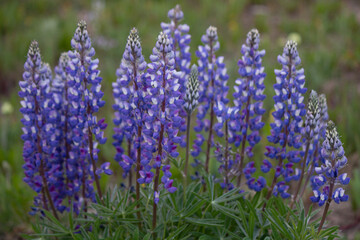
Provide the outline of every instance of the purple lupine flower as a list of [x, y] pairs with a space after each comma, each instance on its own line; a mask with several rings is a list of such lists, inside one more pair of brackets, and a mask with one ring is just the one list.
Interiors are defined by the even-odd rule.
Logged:
[[[308, 148], [308, 156], [305, 164], [307, 165], [310, 163], [311, 157], [314, 153], [315, 150], [316, 152], [316, 147], [318, 144], [320, 136], [320, 127], [322, 127], [322, 115], [321, 110], [322, 110], [320, 105], [319, 98], [316, 92], [312, 90], [310, 97], [306, 116], [305, 121], [305, 125], [303, 129], [303, 137], [304, 135], [303, 143], [304, 141], [303, 148], [303, 149], [306, 153], [306, 148]], [[305, 145], [309, 144], [309, 146]]]
[[[302, 169], [300, 172], [300, 179], [297, 185], [290, 208], [292, 208], [293, 204], [297, 199], [302, 183], [305, 173], [307, 170], [306, 168], [309, 164], [311, 160], [311, 157], [314, 153], [314, 151], [317, 151], [316, 147], [318, 144], [319, 139], [320, 121], [321, 115], [318, 96], [316, 92], [312, 90], [310, 94], [310, 100], [309, 98], [308, 108], [306, 113], [305, 124], [304, 128], [302, 129], [303, 141], [303, 147], [304, 155], [303, 159], [300, 163]], [[285, 178], [286, 181], [293, 180], [298, 180], [298, 177], [290, 177], [288, 174]], [[299, 172], [299, 169], [294, 170]]]
[[[210, 26], [202, 37], [201, 40], [203, 44], [196, 52], [198, 58], [198, 67], [200, 87], [199, 88], [199, 104], [197, 116], [197, 125], [193, 129], [200, 134], [202, 131], [209, 132], [207, 139], [207, 148], [205, 154], [206, 154], [205, 167], [206, 172], [209, 172], [210, 149], [213, 145], [213, 137], [214, 119], [215, 115], [214, 110], [214, 106], [218, 101], [226, 105], [229, 101], [226, 97], [228, 90], [227, 82], [228, 78], [226, 67], [224, 61], [224, 56], [216, 57], [215, 53], [220, 47], [216, 27]], [[192, 156], [197, 157], [201, 151], [202, 142], [199, 141], [194, 143], [194, 151], [192, 152]], [[210, 109], [210, 121], [204, 119]]]
[[[322, 145], [322, 149], [321, 154], [323, 158], [322, 165], [318, 167], [315, 167], [315, 172], [319, 175], [314, 178], [313, 183], [314, 189], [313, 191], [314, 195], [310, 199], [314, 202], [318, 202], [320, 206], [324, 204], [327, 200], [327, 204], [330, 204], [332, 200], [339, 204], [340, 202], [344, 202], [348, 200], [348, 195], [346, 195], [344, 189], [340, 187], [335, 189], [335, 185], [347, 185], [350, 180], [346, 173], [339, 175], [339, 171], [347, 164], [347, 159], [344, 150], [334, 123], [330, 120], [327, 125], [325, 139]], [[322, 187], [322, 192], [318, 189]]]
[[[133, 28], [130, 32], [120, 66], [116, 71], [117, 81], [113, 85], [113, 94], [115, 101], [113, 108], [115, 112], [114, 124], [116, 125], [113, 144], [116, 148], [117, 152], [114, 159], [121, 165], [124, 171], [124, 178], [131, 171], [132, 165], [136, 162], [136, 158], [140, 158], [141, 154], [144, 150], [141, 149], [142, 139], [142, 128], [145, 114], [148, 104], [145, 104], [146, 92], [147, 87], [144, 77], [144, 71], [146, 67], [146, 63], [142, 54], [142, 50], [137, 29]], [[121, 147], [124, 136], [129, 147], [126, 155]], [[131, 183], [131, 175], [128, 177], [130, 178], [129, 183]]]
[[314, 141], [312, 145], [310, 145], [310, 149], [311, 151], [307, 159], [306, 165], [307, 164], [309, 165], [307, 173], [307, 177], [305, 181], [305, 183], [301, 192], [300, 197], [302, 196], [305, 191], [307, 185], [310, 180], [312, 187], [313, 190], [318, 188], [318, 184], [313, 181], [316, 181], [316, 173], [314, 176], [314, 168], [320, 166], [321, 164], [324, 160], [322, 156], [321, 155], [322, 144], [321, 143], [325, 137], [327, 123], [329, 116], [328, 117], [326, 98], [324, 94], [320, 94], [318, 98], [318, 100], [320, 111], [320, 117], [317, 124], [319, 125], [316, 127], [318, 130], [317, 137], [317, 141]]
[[58, 66], [55, 67], [55, 76], [52, 83], [53, 98], [56, 111], [58, 115], [56, 132], [61, 132], [58, 134], [59, 140], [58, 149], [60, 157], [63, 159], [63, 164], [65, 183], [65, 195], [72, 199], [73, 207], [74, 212], [78, 214], [81, 208], [80, 195], [80, 188], [82, 183], [81, 168], [75, 156], [80, 156], [80, 149], [74, 145], [72, 128], [76, 125], [76, 115], [72, 115], [70, 111], [69, 90], [70, 86], [69, 85], [70, 77], [67, 72], [68, 65], [70, 60], [67, 53], [63, 53], [60, 57]]
[[[262, 121], [262, 115], [266, 112], [263, 108], [263, 101], [266, 97], [263, 93], [265, 88], [264, 81], [266, 75], [264, 72], [264, 68], [262, 65], [262, 59], [265, 54], [265, 50], [259, 50], [260, 36], [258, 30], [253, 29], [247, 33], [246, 43], [242, 45], [241, 52], [243, 56], [238, 62], [240, 78], [235, 81], [236, 85], [234, 86], [235, 92], [233, 95], [235, 107], [239, 112], [237, 118], [237, 124], [233, 124], [233, 128], [230, 129], [233, 133], [231, 138], [229, 139], [230, 143], [234, 143], [237, 148], [241, 145], [240, 161], [238, 167], [239, 175], [237, 181], [237, 186], [240, 187], [243, 168], [245, 161], [245, 153], [250, 159], [253, 155], [252, 149], [260, 140], [259, 130], [265, 125]], [[252, 183], [257, 182], [254, 179], [246, 183]], [[248, 180], [252, 176], [245, 176]], [[265, 185], [259, 183], [259, 187]], [[247, 142], [249, 146], [245, 147]]]
[[104, 130], [107, 126], [102, 119], [98, 121], [95, 115], [105, 103], [102, 99], [104, 94], [101, 90], [101, 84], [102, 78], [99, 76], [100, 72], [98, 69], [99, 59], [93, 59], [96, 50], [91, 46], [91, 42], [85, 21], [80, 21], [72, 39], [71, 44], [73, 51], [69, 51], [68, 55], [70, 59], [67, 70], [69, 77], [69, 110], [72, 115], [70, 121], [73, 126], [73, 136], [74, 146], [71, 152], [71, 156], [72, 160], [78, 159], [80, 167], [80, 175], [82, 179], [83, 194], [82, 199], [91, 198], [94, 202], [95, 198], [91, 184], [95, 182], [99, 196], [102, 198], [101, 188], [99, 182], [99, 177], [96, 173], [97, 168], [96, 163], [98, 159], [98, 149], [96, 145], [105, 143]]
[[40, 206], [46, 209], [51, 209], [55, 217], [57, 217], [57, 211], [63, 211], [62, 201], [62, 197], [55, 185], [62, 185], [61, 181], [62, 179], [57, 176], [62, 174], [58, 163], [53, 165], [52, 162], [58, 160], [53, 154], [57, 139], [52, 131], [54, 128], [54, 122], [56, 122], [56, 114], [54, 117], [52, 95], [50, 84], [52, 78], [50, 67], [46, 64], [42, 63], [39, 47], [37, 42], [33, 41], [30, 46], [24, 66], [23, 80], [19, 83], [21, 90], [18, 95], [22, 98], [20, 111], [23, 115], [21, 121], [24, 125], [23, 130], [22, 140], [24, 141], [23, 156], [25, 163], [23, 166], [25, 174], [24, 180], [32, 189], [38, 193], [34, 200], [34, 211], [37, 211]]
[[[179, 91], [181, 94], [180, 98], [183, 99], [186, 89], [186, 83], [190, 73], [191, 56], [190, 49], [191, 35], [187, 33], [191, 30], [187, 24], [180, 24], [184, 17], [183, 11], [181, 9], [180, 5], [176, 5], [175, 8], [168, 10], [168, 18], [170, 19], [170, 23], [166, 23], [162, 22], [161, 27], [164, 33], [168, 35], [169, 40], [175, 55], [175, 70], [179, 71], [180, 77], [179, 75], [178, 83], [180, 84]], [[181, 108], [180, 114], [183, 118], [181, 122], [181, 126], [179, 128], [180, 132], [185, 132], [187, 127], [186, 124], [186, 113]], [[186, 136], [182, 135], [182, 140], [180, 144], [183, 148], [186, 146], [185, 138]]]
[[[175, 60], [171, 42], [166, 34], [160, 31], [156, 44], [150, 57], [151, 63], [148, 64], [147, 80], [151, 87], [148, 91], [150, 100], [152, 104], [145, 121], [145, 127], [144, 134], [152, 137], [146, 137], [147, 148], [152, 152], [157, 152], [153, 166], [156, 170], [154, 191], [158, 193], [158, 183], [161, 166], [165, 163], [166, 153], [175, 158], [180, 154], [176, 150], [177, 144], [181, 142], [181, 138], [177, 136], [182, 119], [179, 114], [184, 101], [180, 99], [179, 85], [179, 73], [175, 69]], [[163, 183], [165, 188], [169, 191], [173, 191], [172, 183], [167, 183], [171, 181], [168, 177]], [[164, 174], [166, 174], [167, 168], [163, 168]]]
[[[290, 177], [287, 175], [293, 173], [297, 176], [298, 170], [289, 171], [287, 163], [297, 163], [300, 161], [302, 152], [298, 149], [301, 147], [301, 134], [303, 122], [302, 118], [306, 113], [303, 94], [306, 92], [304, 70], [302, 69], [296, 70], [301, 61], [297, 51], [297, 44], [292, 41], [288, 41], [284, 48], [283, 54], [278, 56], [278, 60], [282, 65], [282, 70], [275, 70], [276, 82], [274, 85], [274, 89], [276, 94], [273, 98], [275, 102], [274, 106], [275, 110], [272, 114], [274, 118], [274, 122], [270, 124], [271, 128], [271, 134], [267, 139], [274, 145], [266, 147], [267, 151], [264, 155], [269, 159], [275, 159], [278, 161], [274, 171], [276, 172], [266, 199], [270, 198], [279, 177], [283, 176], [286, 181], [294, 178]], [[282, 197], [288, 194], [280, 194]], [[283, 185], [281, 189], [285, 189]]]
[[190, 66], [191, 60], [190, 45], [191, 37], [188, 33], [190, 28], [187, 24], [178, 24], [184, 19], [184, 15], [181, 9], [180, 5], [176, 5], [176, 7], [169, 10], [168, 15], [169, 19], [171, 20], [170, 23], [161, 23], [161, 27], [166, 35], [167, 34], [173, 49], [175, 56], [174, 55], [175, 61], [175, 69], [181, 72], [179, 79], [180, 88], [179, 91], [184, 94], [186, 85], [185, 84], [189, 74], [190, 74]]

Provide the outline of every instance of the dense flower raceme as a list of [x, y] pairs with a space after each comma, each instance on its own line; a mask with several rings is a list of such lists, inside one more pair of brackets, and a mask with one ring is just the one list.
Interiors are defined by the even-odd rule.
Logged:
[[147, 145], [145, 148], [151, 152], [156, 152], [153, 167], [156, 168], [155, 189], [155, 197], [158, 193], [157, 184], [158, 172], [160, 167], [164, 174], [161, 180], [165, 187], [169, 192], [173, 192], [177, 189], [172, 186], [174, 180], [171, 180], [170, 165], [166, 165], [167, 154], [174, 158], [178, 157], [177, 146], [181, 141], [181, 137], [177, 136], [182, 119], [179, 114], [184, 102], [180, 97], [181, 93], [179, 91], [180, 86], [179, 82], [180, 72], [175, 71], [175, 63], [174, 52], [172, 48], [171, 42], [167, 35], [161, 32], [158, 37], [156, 44], [150, 57], [151, 63], [149, 63], [146, 77], [150, 87], [148, 91], [152, 105], [145, 120], [145, 125], [144, 134], [146, 135], [145, 140]]
[[60, 175], [62, 175], [62, 162], [54, 154], [54, 150], [58, 142], [55, 131], [57, 114], [53, 110], [54, 103], [50, 85], [52, 78], [51, 70], [48, 64], [42, 63], [39, 47], [37, 42], [33, 41], [30, 46], [24, 68], [23, 80], [19, 83], [21, 90], [18, 95], [22, 98], [20, 111], [23, 115], [21, 122], [24, 123], [22, 139], [24, 141], [23, 156], [25, 163], [23, 167], [25, 171], [25, 176], [24, 180], [32, 189], [38, 193], [34, 200], [35, 207], [31, 213], [33, 214], [37, 211], [38, 207], [42, 207], [46, 209], [51, 209], [56, 216], [56, 210], [63, 211], [64, 207], [62, 203], [63, 193], [63, 185]]
[[184, 15], [181, 9], [180, 5], [176, 5], [176, 7], [169, 10], [168, 14], [169, 20], [170, 18], [170, 23], [161, 23], [161, 27], [164, 33], [168, 35], [171, 44], [175, 55], [175, 69], [181, 72], [179, 79], [180, 88], [179, 91], [183, 94], [185, 91], [185, 85], [187, 77], [190, 72], [191, 60], [190, 45], [191, 37], [188, 33], [190, 28], [187, 24], [180, 24], [184, 17]]
[[[275, 110], [272, 114], [274, 118], [274, 122], [270, 124], [271, 128], [271, 134], [267, 139], [274, 145], [266, 147], [267, 151], [264, 155], [268, 158], [264, 160], [262, 168], [263, 172], [267, 172], [272, 168], [276, 171], [272, 183], [270, 187], [269, 194], [279, 195], [284, 198], [291, 196], [287, 191], [289, 187], [286, 183], [292, 180], [298, 180], [300, 176], [300, 169], [294, 169], [295, 164], [299, 162], [303, 153], [300, 149], [302, 145], [301, 138], [301, 134], [303, 126], [303, 117], [306, 113], [303, 94], [306, 92], [305, 83], [304, 69], [296, 70], [301, 61], [297, 49], [297, 44], [289, 40], [286, 44], [282, 55], [278, 56], [278, 60], [282, 67], [280, 70], [275, 70], [276, 80], [274, 87], [276, 95], [273, 98], [275, 102], [274, 106]], [[273, 159], [277, 161], [275, 166], [267, 159]], [[283, 180], [278, 181], [282, 175]]]
[[[137, 153], [136, 149], [138, 149], [143, 142], [141, 136], [141, 130], [148, 105], [145, 100], [147, 87], [145, 79], [145, 75], [146, 63], [142, 54], [142, 50], [137, 29], [133, 27], [128, 37], [122, 61], [116, 73], [117, 77], [117, 81], [113, 85], [113, 94], [115, 101], [113, 108], [115, 112], [114, 124], [116, 125], [113, 137], [115, 141], [113, 143], [117, 151], [115, 159], [120, 164], [124, 171], [124, 177], [131, 171], [132, 167], [135, 162], [135, 158]], [[125, 153], [122, 147], [124, 136], [129, 150]], [[144, 159], [149, 159], [149, 155], [143, 155]], [[148, 162], [150, 162], [142, 160], [146, 167]], [[145, 168], [142, 171], [143, 175], [145, 170]]]
[[[238, 187], [240, 187], [240, 179], [243, 173], [247, 179], [247, 183], [250, 189], [261, 190], [265, 185], [263, 178], [257, 180], [253, 178], [251, 173], [255, 172], [255, 162], [249, 162], [243, 170], [245, 155], [250, 158], [253, 156], [252, 148], [261, 140], [259, 130], [265, 125], [262, 121], [262, 115], [266, 112], [263, 108], [263, 100], [266, 98], [263, 92], [265, 88], [264, 81], [266, 75], [264, 72], [264, 68], [262, 65], [262, 59], [265, 54], [265, 50], [259, 50], [260, 34], [256, 29], [252, 29], [247, 35], [246, 43], [242, 45], [241, 52], [243, 56], [238, 62], [239, 70], [238, 72], [241, 78], [237, 79], [235, 83], [234, 103], [235, 107], [238, 111], [235, 121], [230, 122], [229, 128], [232, 133], [229, 141], [237, 147], [240, 147], [240, 161], [237, 165], [240, 176], [238, 178]], [[249, 145], [246, 147], [246, 142]]]
[[[213, 145], [213, 139], [214, 117], [215, 117], [214, 108], [216, 103], [227, 105], [229, 101], [226, 97], [229, 88], [227, 85], [228, 76], [226, 67], [224, 61], [224, 56], [216, 57], [215, 53], [220, 47], [216, 27], [210, 26], [207, 30], [205, 35], [202, 36], [203, 45], [199, 46], [198, 50], [196, 54], [198, 58], [198, 67], [200, 87], [199, 88], [199, 104], [197, 116], [197, 125], [193, 128], [198, 134], [194, 142], [193, 149], [191, 153], [193, 157], [197, 158], [202, 150], [202, 146], [206, 138], [202, 135], [202, 131], [209, 132], [206, 153], [205, 171], [208, 171], [209, 158], [210, 154], [210, 149]], [[210, 121], [205, 118], [210, 109]], [[217, 133], [222, 135], [223, 133], [219, 128]]]
[[101, 84], [102, 78], [98, 76], [100, 72], [98, 69], [99, 59], [92, 59], [95, 54], [95, 49], [91, 46], [91, 42], [85, 21], [80, 21], [73, 37], [71, 44], [73, 51], [69, 51], [68, 55], [70, 59], [67, 70], [69, 77], [69, 111], [71, 115], [70, 122], [73, 129], [73, 137], [74, 145], [70, 154], [70, 158], [75, 159], [79, 162], [81, 171], [80, 175], [82, 179], [83, 198], [90, 198], [95, 202], [95, 195], [93, 189], [92, 183], [95, 182], [97, 186], [97, 191], [101, 197], [101, 192], [98, 177], [99, 179], [100, 173], [110, 174], [108, 163], [104, 163], [100, 168], [96, 167], [99, 149], [97, 147], [98, 143], [103, 144], [106, 142], [103, 131], [107, 126], [103, 119], [97, 121], [95, 114], [106, 103], [102, 99], [104, 94], [101, 90]]
[[[339, 171], [346, 165], [347, 161], [344, 150], [334, 123], [330, 120], [327, 125], [326, 134], [325, 139], [322, 145], [323, 147], [321, 153], [323, 160], [320, 166], [315, 168], [315, 172], [319, 175], [314, 178], [313, 190], [314, 196], [310, 198], [314, 202], [318, 202], [319, 206], [322, 206], [327, 200], [329, 205], [333, 199], [336, 203], [344, 202], [348, 200], [348, 195], [345, 194], [345, 190], [341, 187], [335, 188], [336, 186], [341, 185], [347, 185], [351, 179], [347, 175], [347, 173], [339, 174]], [[322, 191], [319, 189], [322, 188]]]

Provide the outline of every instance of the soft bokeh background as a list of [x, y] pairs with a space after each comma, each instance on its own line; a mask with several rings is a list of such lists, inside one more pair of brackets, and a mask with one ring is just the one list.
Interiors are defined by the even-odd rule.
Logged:
[[[180, 2], [185, 15], [184, 23], [189, 24], [192, 37], [191, 48], [194, 58], [194, 51], [200, 43], [201, 36], [209, 25], [217, 26], [221, 45], [219, 53], [225, 56], [230, 76], [229, 86], [237, 79], [237, 61], [240, 56], [240, 49], [250, 28], [257, 27], [261, 34], [261, 48], [267, 49], [264, 64], [267, 73], [266, 84], [266, 98], [267, 120], [273, 104], [272, 98], [273, 92], [272, 85], [275, 81], [273, 70], [280, 67], [276, 60], [288, 38], [299, 42], [298, 48], [306, 76], [306, 87], [327, 94], [330, 118], [336, 122], [350, 162], [346, 170], [354, 176], [347, 190], [350, 195], [351, 202], [336, 207], [330, 219], [333, 223], [347, 227], [344, 234], [351, 239], [360, 239], [360, 234], [356, 234], [356, 219], [359, 215], [360, 201], [360, 172], [359, 168], [360, 132], [360, 2], [355, 0], [314, 0], [300, 1], [278, 0], [230, 0], [218, 1], [214, 0], [158, 1], [141, 1], [137, 0], [107, 1], [95, 0], [91, 1], [49, 0], [28, 1], [14, 0], [2, 0], [0, 4], [0, 192], [0, 238], [15, 239], [19, 232], [31, 232], [31, 218], [27, 215], [34, 194], [28, 186], [23, 183], [21, 129], [19, 109], [18, 82], [21, 78], [29, 44], [34, 39], [39, 41], [43, 60], [54, 67], [57, 63], [59, 55], [70, 48], [70, 41], [79, 19], [85, 19], [99, 59], [104, 92], [107, 103], [100, 115], [105, 116], [109, 126], [107, 130], [108, 142], [101, 150], [102, 158], [112, 161], [115, 152], [111, 144], [112, 124], [112, 104], [111, 83], [116, 80], [115, 71], [120, 62], [129, 30], [134, 26], [138, 28], [142, 41], [144, 55], [148, 58], [160, 30], [160, 22], [168, 21], [166, 12]], [[102, 179], [103, 187], [109, 181], [113, 183], [121, 181], [121, 174], [117, 165], [116, 174], [110, 178]], [[268, 126], [263, 130], [264, 136], [269, 131]], [[260, 151], [257, 157], [262, 158]]]

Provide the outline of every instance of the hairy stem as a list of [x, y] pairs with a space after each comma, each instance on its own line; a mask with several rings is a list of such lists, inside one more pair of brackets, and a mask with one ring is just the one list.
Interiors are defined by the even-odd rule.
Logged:
[[[163, 148], [162, 144], [164, 133], [164, 126], [161, 122], [161, 128], [159, 136], [158, 149], [158, 156], [160, 157], [160, 161], [162, 161], [162, 152]], [[153, 210], [153, 216], [152, 227], [153, 231], [156, 227], [157, 215], [157, 205], [155, 202], [155, 197], [154, 195]], [[166, 85], [166, 64], [167, 64], [165, 51], [163, 49], [163, 57], [165, 64], [162, 71], [163, 73], [163, 79], [162, 85], [163, 89], [165, 89]], [[159, 179], [160, 173], [160, 166], [156, 168], [156, 171], [154, 183], [154, 192], [158, 192]], [[165, 113], [166, 101], [166, 96], [165, 95], [166, 91], [164, 90], [164, 96], [161, 107], [161, 111]], [[154, 232], [154, 239], [156, 238], [156, 234]]]
[[305, 172], [305, 170], [306, 160], [308, 155], [310, 143], [310, 140], [308, 140], [306, 146], [305, 154], [302, 163], [302, 167], [300, 179], [298, 184], [293, 198], [290, 205], [290, 208], [291, 210], [294, 204], [297, 199], [301, 186]]
[[226, 190], [227, 192], [229, 181], [228, 175], [229, 169], [228, 171], [228, 166], [229, 158], [228, 160], [229, 150], [228, 133], [228, 122], [226, 119], [225, 124], [225, 178]]
[[[214, 117], [214, 95], [211, 99], [210, 108], [210, 122], [209, 133], [208, 137], [206, 154], [205, 169], [206, 173], [209, 173], [209, 167], [210, 155], [210, 151], [212, 140], [213, 131]], [[210, 44], [209, 42], [210, 48], [210, 56], [209, 54], [210, 59], [210, 63], [213, 64], [214, 56], [212, 43], [212, 39], [210, 39]], [[214, 92], [215, 83], [214, 74], [213, 72], [214, 70], [214, 67], [211, 72], [211, 86]], [[205, 191], [205, 187], [204, 185], [204, 189]]]
[[330, 204], [332, 200], [332, 195], [334, 186], [334, 182], [331, 182], [330, 184], [330, 188], [329, 192], [328, 199], [326, 202], [325, 208], [323, 213], [321, 221], [318, 229], [318, 233], [320, 233], [321, 230], [325, 221], [326, 217]]
[[250, 96], [248, 96], [246, 107], [246, 117], [245, 121], [246, 127], [245, 133], [243, 134], [241, 150], [239, 166], [239, 175], [237, 179], [237, 187], [239, 188], [241, 185], [241, 180], [243, 168], [244, 162], [245, 149], [247, 134], [248, 125], [250, 116], [249, 108], [250, 102]]
[[[128, 182], [128, 188], [130, 189], [132, 185], [132, 167], [129, 171]], [[131, 147], [132, 143], [130, 139], [128, 141], [128, 155], [130, 159], [132, 155], [131, 152]]]
[[184, 195], [186, 191], [185, 191], [187, 184], [188, 171], [189, 153], [190, 149], [189, 148], [190, 128], [191, 116], [192, 115], [188, 114], [187, 118], [187, 122], [186, 139], [186, 156], [184, 170]]
[[300, 197], [301, 199], [306, 189], [306, 187], [311, 177], [315, 167], [315, 160], [317, 156], [318, 152], [318, 146], [316, 146], [314, 156], [314, 161], [313, 159], [312, 164], [308, 171], [306, 179], [303, 187], [300, 194]]
[[[140, 177], [140, 173], [141, 149], [141, 140], [142, 130], [142, 126], [138, 126], [138, 133], [139, 145], [137, 151], [136, 171], [136, 200], [139, 202], [140, 199], [140, 185], [138, 181], [137, 181]], [[141, 227], [141, 215], [139, 211], [137, 211], [137, 217], [139, 221], [139, 227]], [[138, 210], [140, 207], [140, 203], [139, 203], [138, 203], [136, 207]]]

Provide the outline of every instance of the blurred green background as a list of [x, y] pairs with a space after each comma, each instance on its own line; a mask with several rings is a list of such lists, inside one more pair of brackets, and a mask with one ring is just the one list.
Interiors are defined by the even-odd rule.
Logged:
[[[194, 53], [207, 27], [212, 25], [217, 26], [221, 47], [218, 53], [225, 56], [230, 77], [228, 85], [232, 85], [237, 77], [237, 61], [241, 56], [240, 49], [250, 28], [257, 27], [261, 34], [260, 48], [266, 49], [264, 64], [267, 73], [266, 84], [266, 98], [267, 120], [273, 103], [272, 97], [274, 93], [272, 87], [275, 81], [274, 68], [280, 67], [276, 60], [288, 38], [298, 41], [298, 50], [305, 70], [307, 87], [326, 94], [328, 101], [330, 118], [337, 123], [349, 160], [348, 171], [355, 175], [348, 189], [352, 202], [345, 206], [346, 211], [350, 212], [345, 221], [350, 224], [360, 208], [360, 173], [359, 169], [360, 133], [360, 1], [342, 0], [295, 1], [283, 0], [226, 0], [145, 1], [135, 0], [107, 1], [95, 0], [91, 1], [49, 0], [28, 1], [14, 0], [2, 0], [0, 4], [0, 195], [0, 238], [14, 239], [18, 232], [31, 232], [30, 222], [31, 218], [27, 215], [34, 194], [28, 186], [23, 183], [21, 127], [19, 110], [18, 83], [22, 76], [23, 67], [30, 42], [34, 39], [38, 40], [44, 61], [55, 67], [61, 52], [70, 50], [70, 42], [78, 20], [85, 19], [100, 63], [100, 67], [107, 104], [99, 115], [105, 116], [109, 126], [106, 133], [109, 140], [101, 150], [102, 158], [112, 161], [115, 152], [111, 144], [112, 126], [112, 104], [111, 83], [116, 79], [115, 72], [120, 62], [129, 30], [135, 25], [139, 30], [143, 48], [143, 53], [147, 60], [160, 29], [160, 22], [168, 22], [167, 11], [179, 3], [184, 11], [185, 18], [183, 22], [189, 24], [192, 37], [191, 46], [194, 61]], [[356, 228], [345, 231], [349, 238], [356, 238]], [[118, 183], [121, 178], [120, 169], [110, 180]], [[102, 179], [103, 187], [110, 179]], [[344, 210], [338, 209], [340, 214]]]

